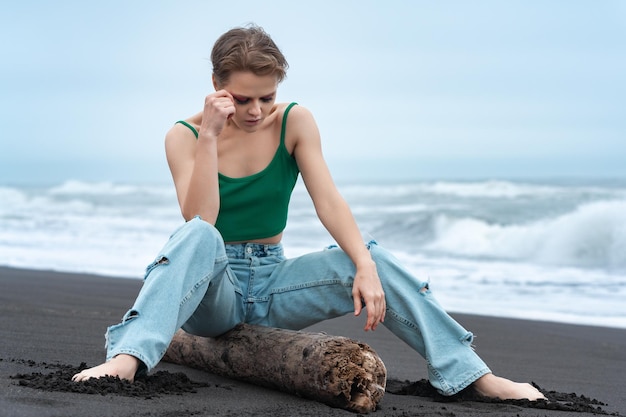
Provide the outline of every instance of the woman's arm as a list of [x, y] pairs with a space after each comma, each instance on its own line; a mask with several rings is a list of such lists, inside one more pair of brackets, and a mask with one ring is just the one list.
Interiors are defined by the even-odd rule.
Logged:
[[220, 207], [218, 177], [217, 140], [229, 116], [235, 112], [232, 96], [228, 93], [222, 90], [206, 97], [197, 141], [191, 131], [187, 127], [177, 124], [167, 133], [165, 143], [167, 159], [174, 182], [181, 211], [183, 218], [187, 221], [198, 215], [211, 224], [215, 224]]
[[300, 106], [295, 106], [289, 114], [287, 134], [292, 136], [295, 142], [294, 153], [306, 187], [312, 199], [319, 219], [335, 240], [355, 264], [356, 272], [353, 288], [353, 294], [355, 309], [355, 315], [360, 315], [364, 301], [367, 308], [368, 317], [365, 330], [374, 330], [380, 322], [384, 321], [386, 307], [384, 293], [373, 261], [369, 252], [365, 246], [360, 233], [349, 206], [340, 194], [335, 185], [322, 154], [320, 134], [312, 114], [306, 109]]

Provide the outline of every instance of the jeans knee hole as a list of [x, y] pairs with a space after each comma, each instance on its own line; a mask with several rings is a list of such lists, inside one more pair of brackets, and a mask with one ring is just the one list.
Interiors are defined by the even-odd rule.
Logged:
[[122, 319], [122, 323], [124, 323], [124, 324], [133, 319], [139, 316], [139, 312], [136, 310], [129, 310], [124, 316]]
[[473, 333], [469, 332], [468, 332], [461, 338], [461, 342], [466, 345], [472, 347], [473, 347], [474, 336]]

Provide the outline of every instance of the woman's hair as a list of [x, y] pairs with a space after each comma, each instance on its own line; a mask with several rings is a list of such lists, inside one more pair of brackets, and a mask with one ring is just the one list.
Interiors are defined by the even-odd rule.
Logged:
[[218, 85], [223, 86], [228, 82], [230, 74], [236, 71], [249, 71], [259, 76], [270, 75], [275, 75], [279, 83], [285, 78], [288, 64], [284, 56], [271, 38], [262, 28], [255, 25], [245, 27], [233, 28], [218, 38], [212, 50], [211, 57], [214, 78]]

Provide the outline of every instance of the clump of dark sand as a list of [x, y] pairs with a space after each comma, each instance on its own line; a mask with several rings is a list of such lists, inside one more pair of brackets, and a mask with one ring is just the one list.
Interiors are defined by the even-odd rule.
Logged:
[[610, 414], [600, 407], [608, 405], [595, 399], [573, 393], [563, 393], [545, 390], [533, 383], [536, 388], [541, 391], [548, 400], [531, 401], [527, 400], [501, 400], [483, 397], [477, 393], [471, 388], [466, 389], [455, 395], [451, 396], [444, 396], [438, 393], [427, 380], [423, 379], [416, 382], [392, 380], [388, 380], [386, 391], [393, 394], [426, 397], [431, 398], [439, 402], [451, 402], [472, 401], [477, 402], [509, 404], [527, 408], [543, 409], [574, 412], [589, 413], [608, 415], [620, 415], [615, 413]]
[[18, 374], [10, 377], [17, 380], [19, 385], [46, 391], [56, 391], [105, 395], [109, 394], [136, 397], [152, 398], [162, 395], [180, 395], [184, 393], [195, 393], [199, 387], [207, 387], [208, 384], [191, 381], [184, 373], [173, 373], [165, 371], [159, 371], [153, 374], [138, 376], [133, 382], [110, 376], [78, 382], [71, 381], [73, 375], [87, 368], [86, 364], [82, 363], [77, 367], [61, 364], [29, 363], [25, 365], [42, 367], [47, 369], [56, 368], [56, 370], [48, 373], [36, 372], [28, 374]]
[[[40, 363], [26, 360], [11, 360], [28, 366], [54, 370], [48, 373], [36, 372], [28, 374], [22, 373], [11, 376], [19, 385], [46, 391], [57, 391], [105, 395], [109, 394], [136, 397], [152, 398], [164, 395], [180, 395], [184, 393], [196, 393], [198, 388], [207, 387], [209, 384], [191, 381], [183, 372], [174, 373], [162, 371], [147, 375], [138, 376], [133, 383], [116, 377], [107, 377], [92, 379], [78, 383], [71, 381], [72, 376], [88, 367], [84, 362], [77, 367], [69, 365]], [[481, 396], [469, 388], [453, 396], [441, 396], [426, 379], [413, 382], [409, 381], [388, 380], [386, 391], [393, 394], [426, 397], [439, 402], [459, 402], [466, 401], [509, 404], [521, 407], [619, 416], [617, 413], [610, 414], [600, 407], [608, 405], [594, 399], [573, 393], [563, 393], [545, 390], [535, 385], [548, 399], [539, 401], [519, 400], [497, 400]]]

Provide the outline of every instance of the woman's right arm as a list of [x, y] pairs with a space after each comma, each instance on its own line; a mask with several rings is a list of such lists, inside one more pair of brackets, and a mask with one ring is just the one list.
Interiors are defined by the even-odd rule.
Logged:
[[220, 90], [206, 97], [197, 141], [189, 129], [179, 124], [172, 127], [166, 136], [165, 143], [167, 159], [174, 182], [181, 212], [186, 222], [198, 214], [204, 220], [215, 225], [220, 205], [219, 197], [218, 172], [217, 139], [228, 119], [235, 111], [232, 96], [224, 90]]

